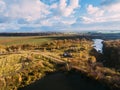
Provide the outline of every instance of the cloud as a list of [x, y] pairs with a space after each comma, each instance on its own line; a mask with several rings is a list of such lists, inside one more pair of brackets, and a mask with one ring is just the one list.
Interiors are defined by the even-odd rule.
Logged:
[[95, 7], [94, 6], [90, 4], [89, 6], [88, 4], [87, 10], [88, 14], [93, 15], [97, 17], [98, 16], [102, 16], [104, 14], [104, 10], [99, 9], [101, 8]]
[[[27, 31], [31, 30], [29, 31], [53, 30], [62, 30], [60, 31], [69, 30], [80, 30], [84, 29], [85, 30], [92, 29], [96, 30], [94, 29], [112, 28], [113, 26], [114, 30], [116, 27], [117, 29], [120, 28], [120, 26], [119, 27], [118, 23], [120, 24], [120, 0], [102, 0], [102, 2], [101, 4], [99, 0], [100, 5], [98, 7], [97, 1], [94, 3], [90, 4], [90, 2], [85, 1], [83, 2], [87, 5], [85, 6], [81, 6], [85, 4], [79, 2], [82, 0], [0, 0], [0, 30], [4, 31], [5, 30], [11, 31], [15, 30], [14, 31], [20, 30], [23, 31], [27, 30]], [[105, 24], [106, 26], [106, 27], [104, 26]]]
[[109, 12], [112, 13], [116, 13], [114, 14], [119, 13], [120, 13], [120, 1], [116, 3], [108, 6], [104, 6], [104, 9]]
[[2, 1], [0, 1], [0, 15], [3, 11], [4, 13], [5, 7], [6, 9], [6, 4]]
[[87, 9], [87, 14], [86, 15], [82, 17], [84, 23], [94, 23], [109, 22], [120, 21], [120, 6], [119, 8], [120, 4], [120, 1], [116, 3], [113, 3], [109, 5], [98, 7], [96, 7], [92, 5], [91, 4], [87, 6], [86, 11]]
[[5, 31], [9, 29], [12, 30], [14, 29], [15, 30], [19, 29], [20, 27], [16, 25], [12, 24], [9, 24], [3, 23], [1, 24], [0, 25], [0, 31]]
[[56, 3], [52, 4], [50, 7], [51, 9], [55, 9], [58, 8], [58, 4]]
[[44, 20], [42, 20], [41, 24], [40, 22], [41, 26], [52, 26], [54, 24], [50, 21], [52, 20], [46, 19]]
[[[68, 26], [67, 27], [76, 22], [76, 17], [74, 17], [75, 9], [79, 8], [80, 7], [79, 2], [79, 0], [61, 0], [58, 3], [58, 0], [48, 0], [50, 1], [42, 0], [0, 0], [0, 28], [1, 26], [0, 30], [16, 30], [14, 31], [29, 27], [34, 28], [35, 30], [39, 28], [39, 30], [44, 28], [41, 27], [49, 27], [53, 28], [53, 27], [57, 29], [59, 26], [59, 29], [61, 29], [66, 26]], [[69, 3], [67, 2], [69, 1]], [[23, 27], [27, 27], [25, 28]]]
[[26, 21], [31, 21], [35, 20], [39, 18], [43, 18], [47, 15], [50, 14], [49, 9], [48, 11], [48, 6], [38, 0], [11, 0], [11, 2], [10, 2], [7, 0], [4, 1], [7, 5], [6, 11], [4, 12], [4, 16], [9, 17], [14, 19], [18, 18], [22, 18], [28, 20]]
[[[51, 4], [50, 6], [49, 4], [50, 12], [51, 10], [51, 15], [47, 18], [45, 19], [47, 20], [42, 20], [44, 21], [40, 24], [43, 24], [43, 22], [45, 27], [45, 23], [46, 21], [46, 26], [49, 25], [47, 26], [54, 25], [52, 26], [57, 26], [57, 24], [60, 25], [70, 25], [76, 22], [76, 17], [74, 17], [75, 9], [79, 8], [80, 7], [79, 2], [79, 0], [64, 0], [60, 0], [60, 1], [56, 3], [56, 2]], [[68, 1], [70, 2], [68, 3], [67, 1]]]
[[[60, 18], [57, 20], [59, 20], [58, 22], [62, 24], [64, 23], [65, 24], [69, 24], [69, 25], [73, 23], [75, 20], [74, 21], [72, 17], [71, 19], [71, 15], [73, 15], [75, 11], [74, 10], [79, 7], [79, 0], [70, 0], [69, 4], [66, 2], [69, 0], [60, 0], [60, 2], [56, 2], [56, 0], [50, 0], [46, 2], [45, 0], [10, 0], [12, 1], [6, 0], [1, 0], [0, 2], [0, 6], [1, 6], [0, 10], [1, 14], [0, 12], [2, 18], [0, 18], [0, 23], [4, 23], [6, 22], [13, 23], [15, 22], [19, 24], [26, 24], [24, 23], [28, 24], [32, 23], [34, 24], [38, 23], [44, 25], [45, 27], [45, 24], [49, 26], [53, 24], [54, 23], [56, 19], [54, 17]], [[46, 3], [49, 2], [50, 4]], [[64, 18], [65, 17], [67, 18]], [[9, 21], [6, 21], [7, 20]]]
[[73, 11], [77, 8], [81, 7], [79, 5], [79, 0], [70, 0], [70, 4], [68, 5], [67, 6], [67, 1], [65, 0], [60, 0], [59, 9], [61, 13], [61, 15], [66, 16], [66, 17], [69, 16], [74, 13]]
[[119, 30], [120, 28], [119, 24], [120, 26], [120, 22], [118, 21], [114, 21], [112, 22], [106, 22], [92, 23], [85, 23], [85, 24], [80, 22], [76, 22], [78, 23], [72, 25], [71, 30], [75, 30], [78, 31], [83, 30], [81, 31], [86, 30], [96, 30], [94, 31], [101, 30]]
[[[35, 23], [37, 20], [41, 21], [39, 24], [40, 27], [41, 26], [40, 24], [42, 21], [41, 20], [47, 17], [47, 15], [49, 15], [51, 13], [49, 9], [49, 6], [45, 4], [38, 0], [0, 0], [0, 30], [9, 30], [7, 29], [13, 30], [17, 30], [18, 28], [18, 30], [24, 26], [25, 26], [29, 27], [27, 26], [31, 25], [36, 27], [37, 26], [35, 25], [39, 23]], [[45, 21], [43, 21], [42, 26], [43, 25], [45, 24]], [[47, 22], [46, 23], [46, 25], [48, 25]]]

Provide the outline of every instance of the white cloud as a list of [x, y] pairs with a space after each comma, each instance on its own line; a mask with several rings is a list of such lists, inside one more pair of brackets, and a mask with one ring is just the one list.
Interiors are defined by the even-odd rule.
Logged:
[[60, 25], [61, 23], [61, 25], [65, 25], [70, 26], [70, 25], [75, 23], [76, 22], [76, 18], [72, 17], [64, 17], [54, 16], [52, 17], [41, 21], [41, 25], [46, 26], [54, 26], [52, 27]]
[[9, 2], [6, 0], [5, 1], [5, 2], [7, 5], [7, 9], [5, 13], [3, 14], [7, 17], [16, 18], [14, 19], [19, 18], [23, 18], [27, 20], [28, 21], [30, 21], [35, 20], [39, 18], [43, 18], [50, 13], [49, 8], [48, 10], [48, 6], [41, 2], [39, 1], [41, 0], [11, 0], [11, 2]]
[[52, 26], [53, 25], [51, 21], [48, 19], [44, 20], [42, 20], [41, 25], [42, 26]]
[[87, 10], [88, 14], [93, 15], [97, 17], [98, 16], [102, 16], [104, 14], [104, 10], [99, 9], [101, 8], [95, 7], [92, 5], [88, 5]]
[[[53, 25], [49, 23], [54, 22], [52, 23], [56, 22], [56, 19], [52, 18], [55, 17], [59, 18], [59, 20], [57, 22], [66, 24], [70, 25], [71, 24], [75, 22], [76, 21], [72, 19], [74, 18], [70, 16], [74, 14], [74, 10], [79, 7], [79, 0], [70, 0], [69, 4], [68, 5], [67, 0], [60, 0], [60, 2], [54, 3], [50, 5], [48, 5], [44, 3], [39, 0], [10, 0], [12, 1], [6, 0], [1, 0], [0, 2], [0, 6], [3, 8], [0, 8], [0, 10], [2, 13], [2, 16], [5, 17], [9, 18], [12, 21], [9, 21], [10, 23], [15, 21], [17, 24], [17, 19], [19, 25], [19, 21], [22, 20], [25, 22], [23, 23], [33, 23], [39, 20], [41, 20], [37, 23], [44, 25], [46, 24], [47, 25]], [[65, 16], [66, 18], [66, 19], [64, 18]], [[53, 16], [48, 16], [51, 15]], [[50, 18], [49, 20], [47, 19]], [[5, 11], [3, 12], [1, 11]], [[51, 19], [53, 20], [50, 20]]]
[[[120, 23], [120, 0], [115, 0], [115, 2], [111, 0], [104, 0], [103, 4], [98, 6], [95, 6], [91, 4], [87, 5], [86, 10], [85, 12], [84, 8], [83, 10], [84, 6], [80, 9], [80, 5], [79, 1], [81, 0], [45, 0], [0, 0], [0, 30], [5, 30], [9, 29], [9, 30], [13, 29], [18, 30], [16, 29], [22, 30], [19, 28], [24, 28], [24, 26], [26, 30], [27, 26], [29, 31], [29, 28], [37, 28], [38, 30], [43, 27], [45, 27], [42, 29], [46, 30], [45, 26], [46, 27], [49, 27], [46, 29], [51, 29], [67, 30], [65, 29], [71, 30], [75, 28], [76, 30], [80, 30], [84, 29], [85, 30], [92, 29], [96, 30], [94, 29], [112, 28], [110, 27], [116, 28], [120, 28], [116, 23]], [[111, 22], [110, 25], [111, 26], [107, 25], [106, 26], [105, 28], [104, 23], [108, 23]], [[112, 22], [116, 24], [111, 24]], [[76, 25], [76, 26], [73, 25], [77, 24]], [[79, 17], [80, 15], [80, 19]], [[97, 26], [96, 24], [97, 22]]]
[[71, 17], [72, 18], [64, 18], [60, 19], [63, 20], [61, 22], [66, 25], [70, 25], [76, 23], [76, 19]]
[[83, 19], [83, 23], [90, 23], [94, 22], [94, 20], [88, 17], [82, 16], [84, 17], [80, 17]]
[[5, 8], [6, 8], [6, 4], [1, 0], [0, 3], [0, 13], [4, 12]]
[[3, 30], [11, 29], [12, 31], [12, 29], [16, 30], [20, 28], [20, 27], [14, 24], [8, 24], [2, 23], [4, 24], [0, 24], [0, 31], [5, 31]]
[[112, 4], [105, 7], [105, 10], [111, 13], [120, 13], [120, 0], [118, 3]]
[[80, 7], [79, 4], [79, 0], [70, 0], [70, 4], [68, 5], [67, 6], [67, 1], [65, 0], [60, 0], [59, 8], [62, 15], [66, 17], [71, 15], [72, 14], [73, 14], [75, 9]]
[[56, 9], [58, 7], [57, 4], [58, 3], [55, 3], [51, 5], [50, 8], [52, 9]]
[[116, 2], [118, 3], [115, 3], [101, 7], [95, 7], [92, 5], [88, 5], [87, 10], [87, 15], [82, 17], [84, 23], [94, 23], [109, 22], [120, 21], [120, 9], [119, 5], [120, 7], [120, 2]]

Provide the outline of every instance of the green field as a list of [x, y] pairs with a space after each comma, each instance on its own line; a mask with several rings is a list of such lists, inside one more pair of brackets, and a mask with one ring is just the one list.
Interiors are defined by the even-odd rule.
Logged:
[[29, 44], [36, 45], [40, 45], [46, 42], [53, 40], [55, 38], [45, 37], [32, 36], [30, 37], [0, 37], [0, 45], [10, 46], [11, 45], [16, 45]]
[[62, 35], [63, 36], [60, 35], [56, 36], [32, 36], [18, 37], [19, 36], [15, 37], [11, 36], [12, 37], [8, 36], [10, 37], [0, 37], [0, 45], [10, 46], [13, 45], [18, 45], [29, 44], [32, 45], [30, 44], [35, 45], [40, 45], [48, 42], [54, 40], [58, 40], [71, 39], [80, 38], [80, 36], [68, 35], [64, 35], [66, 36]]

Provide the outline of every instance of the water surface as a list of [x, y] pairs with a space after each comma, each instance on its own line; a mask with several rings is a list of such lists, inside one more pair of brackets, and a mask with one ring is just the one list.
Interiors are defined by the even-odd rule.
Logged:
[[103, 40], [101, 39], [93, 39], [94, 44], [93, 45], [96, 50], [101, 53], [103, 52], [102, 47], [103, 49], [103, 42], [102, 44]]
[[72, 73], [67, 74], [60, 72], [56, 72], [58, 73], [55, 73], [45, 76], [43, 79], [39, 80], [32, 84], [21, 89], [18, 90], [109, 90], [109, 89], [96, 81], [92, 80], [88, 78], [87, 78], [79, 73], [72, 72]]

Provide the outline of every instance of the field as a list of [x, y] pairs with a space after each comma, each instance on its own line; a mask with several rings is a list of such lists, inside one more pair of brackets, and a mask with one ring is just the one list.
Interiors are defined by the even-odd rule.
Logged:
[[48, 41], [53, 40], [53, 38], [45, 37], [46, 38], [42, 37], [36, 37], [38, 36], [34, 37], [36, 36], [32, 36], [28, 37], [0, 37], [0, 44], [3, 45], [7, 46], [14, 45], [18, 45], [27, 44], [31, 44], [35, 45], [38, 44], [36, 45], [44, 43]]
[[13, 36], [9, 37], [11, 36], [4, 37], [0, 37], [0, 45], [10, 46], [11, 45], [18, 45], [29, 44], [40, 45], [53, 40], [57, 40], [72, 39], [81, 38], [85, 37], [86, 39], [86, 36], [78, 35], [51, 35], [49, 36], [27, 36], [21, 37], [23, 36], [19, 37], [21, 36], [14, 36], [16, 37]]
[[107, 83], [110, 87], [115, 88], [120, 88], [119, 83], [120, 77], [120, 73], [112, 69], [105, 67], [104, 66], [101, 62], [98, 62], [98, 56], [101, 57], [101, 54], [96, 51], [93, 47], [93, 43], [91, 39], [78, 37], [79, 36], [43, 36], [45, 37], [33, 36], [26, 37], [28, 36], [24, 37], [0, 37], [0, 46], [1, 44], [0, 51], [0, 89], [3, 90], [17, 90], [20, 88], [35, 82], [35, 81], [44, 77], [47, 73], [59, 71], [63, 71], [67, 72], [71, 70], [72, 69], [78, 70], [78, 71], [83, 73], [88, 77], [92, 78], [99, 81], [103, 83]]

